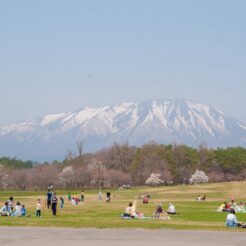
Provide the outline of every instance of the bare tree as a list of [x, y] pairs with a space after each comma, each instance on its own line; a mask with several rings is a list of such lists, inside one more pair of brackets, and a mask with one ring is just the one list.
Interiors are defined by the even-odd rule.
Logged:
[[10, 175], [11, 179], [11, 184], [12, 182], [13, 187], [17, 188], [19, 190], [26, 190], [26, 189], [28, 185], [29, 177], [28, 173], [29, 174], [30, 169], [15, 169], [17, 170], [12, 170]]
[[68, 149], [67, 151], [66, 158], [69, 162], [70, 161], [74, 159], [76, 155], [72, 150]]
[[9, 178], [8, 173], [9, 172], [8, 168], [3, 165], [0, 164], [0, 189], [5, 188], [9, 187], [8, 186], [8, 176]]
[[80, 160], [83, 160], [83, 141], [77, 141], [77, 146], [78, 156]]

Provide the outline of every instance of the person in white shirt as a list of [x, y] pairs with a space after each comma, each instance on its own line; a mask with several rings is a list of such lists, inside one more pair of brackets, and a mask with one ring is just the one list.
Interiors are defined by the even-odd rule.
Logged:
[[169, 214], [176, 214], [176, 210], [174, 205], [171, 203], [169, 203], [169, 206], [167, 212]]
[[41, 210], [42, 208], [41, 201], [42, 200], [38, 199], [36, 205], [36, 217], [41, 217]]
[[15, 211], [14, 212], [11, 216], [16, 217], [21, 217], [22, 216], [21, 207], [22, 209], [20, 202], [17, 202], [15, 207]]
[[123, 217], [130, 218], [130, 217], [134, 217], [133, 214], [133, 204], [134, 203], [130, 202], [128, 207], [126, 207], [125, 212], [123, 215]]

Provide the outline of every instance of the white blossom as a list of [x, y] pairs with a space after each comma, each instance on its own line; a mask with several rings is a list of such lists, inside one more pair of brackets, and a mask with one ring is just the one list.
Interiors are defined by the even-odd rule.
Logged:
[[209, 179], [207, 175], [206, 175], [204, 171], [202, 171], [196, 170], [196, 171], [191, 177], [189, 180], [189, 183], [192, 184], [207, 183], [208, 183]]
[[160, 179], [161, 174], [156, 173], [158, 174], [156, 174], [152, 173], [151, 175], [145, 182], [146, 185], [158, 185], [163, 184], [164, 181]]

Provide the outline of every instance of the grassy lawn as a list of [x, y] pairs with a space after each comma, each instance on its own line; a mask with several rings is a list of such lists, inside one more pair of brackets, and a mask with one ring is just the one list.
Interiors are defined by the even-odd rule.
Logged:
[[[26, 206], [29, 217], [22, 218], [4, 217], [0, 217], [0, 226], [29, 226], [52, 227], [75, 227], [112, 228], [137, 228], [160, 229], [187, 229], [210, 230], [245, 231], [245, 229], [227, 229], [224, 225], [226, 217], [226, 213], [219, 213], [215, 211], [223, 201], [228, 200], [233, 196], [238, 203], [241, 201], [246, 202], [246, 197], [245, 188], [246, 182], [232, 182], [225, 183], [187, 186], [173, 186], [153, 188], [145, 187], [120, 191], [116, 190], [110, 192], [116, 196], [109, 205], [104, 200], [100, 203], [97, 199], [97, 191], [87, 191], [85, 197], [85, 202], [75, 206], [67, 202], [67, 191], [57, 191], [58, 196], [61, 195], [65, 197], [65, 209], [58, 209], [57, 217], [53, 217], [50, 210], [45, 207], [46, 192], [26, 192], [4, 191], [0, 192], [0, 201], [1, 207], [10, 196], [14, 196], [15, 202], [19, 201]], [[119, 217], [124, 211], [129, 202], [134, 200], [135, 196], [140, 193], [151, 195], [150, 204], [143, 204], [140, 199], [138, 203], [138, 210], [144, 212], [145, 216], [152, 216], [157, 202], [163, 202], [165, 210], [170, 202], [174, 203], [179, 214], [171, 217], [169, 221], [156, 220], [152, 219], [148, 220], [133, 219], [135, 220], [124, 220]], [[36, 201], [39, 197], [43, 200], [42, 218], [36, 218], [35, 213]], [[203, 202], [196, 202], [195, 199], [200, 194], [207, 194], [207, 201]], [[237, 214], [238, 221], [246, 222], [246, 214]], [[71, 194], [79, 196], [79, 191], [71, 191]]]

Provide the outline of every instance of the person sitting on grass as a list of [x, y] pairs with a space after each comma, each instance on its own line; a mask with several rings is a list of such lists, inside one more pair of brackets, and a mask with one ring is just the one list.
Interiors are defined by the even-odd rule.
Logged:
[[137, 210], [137, 202], [135, 201], [132, 203], [133, 202], [129, 203], [129, 205], [126, 209], [124, 214], [121, 216], [124, 218], [144, 218], [144, 214], [141, 212]]
[[240, 202], [239, 205], [236, 205], [232, 208], [234, 209], [236, 213], [241, 212], [242, 212], [242, 202]]
[[242, 202], [240, 202], [239, 206], [240, 212], [241, 212], [245, 213], [246, 211], [245, 204]]
[[131, 201], [127, 207], [126, 206], [125, 213], [121, 216], [124, 218], [134, 218], [133, 214], [132, 211], [133, 213], [132, 207], [133, 209], [133, 204]]
[[21, 209], [21, 203], [19, 202], [17, 202], [15, 207], [15, 211], [11, 214], [11, 216], [16, 217], [21, 217], [22, 216]]
[[217, 210], [217, 212], [224, 212], [225, 211], [226, 203], [225, 201], [223, 204], [221, 204]]
[[22, 205], [21, 212], [21, 216], [24, 217], [25, 217], [27, 212], [25, 206], [26, 205]]
[[14, 209], [14, 198], [12, 197], [10, 197], [8, 201], [8, 204], [11, 210], [12, 213]]
[[1, 216], [11, 216], [12, 212], [12, 211], [9, 205], [9, 202], [5, 202], [5, 205], [1, 208], [0, 213]]
[[202, 201], [202, 199], [201, 195], [198, 195], [197, 199], [196, 197], [196, 201]]
[[230, 212], [234, 209], [231, 207], [231, 204], [226, 202], [225, 207], [224, 213], [225, 212]]
[[176, 214], [176, 210], [174, 205], [171, 203], [169, 203], [169, 208], [168, 206], [167, 214], [170, 214], [175, 215]]
[[149, 202], [149, 197], [147, 196], [146, 195], [143, 199], [143, 204], [148, 204]]
[[156, 206], [156, 210], [154, 214], [154, 218], [159, 218], [163, 212], [163, 210], [162, 203], [160, 203]]
[[137, 203], [136, 199], [133, 203], [132, 210], [132, 216], [134, 216], [134, 218], [143, 218], [144, 216], [144, 214], [140, 211], [137, 209]]
[[226, 224], [227, 227], [237, 227], [241, 226], [241, 223], [238, 223], [237, 219], [235, 215], [235, 210], [233, 209], [231, 209], [230, 213], [227, 215]]
[[79, 199], [75, 197], [72, 197], [71, 201], [72, 205], [78, 205], [79, 201]]
[[169, 220], [170, 218], [167, 213], [167, 211], [166, 213], [163, 209], [163, 207], [162, 203], [159, 203], [156, 208], [156, 210], [154, 214], [154, 218], [159, 219], [165, 220]]
[[232, 209], [236, 209], [234, 208], [238, 205], [237, 204], [234, 199], [235, 198], [232, 198], [230, 203], [228, 204], [230, 204], [230, 208]]

